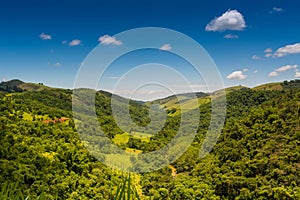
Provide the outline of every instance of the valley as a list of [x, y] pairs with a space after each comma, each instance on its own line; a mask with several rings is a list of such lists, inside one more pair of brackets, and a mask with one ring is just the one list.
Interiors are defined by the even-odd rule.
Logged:
[[[94, 131], [90, 126], [85, 127], [87, 132], [83, 138], [77, 131], [81, 123], [74, 121], [72, 109], [72, 90], [47, 87], [41, 84], [25, 83], [18, 79], [0, 83], [0, 168], [1, 196], [8, 191], [21, 192], [23, 196], [35, 199], [42, 195], [46, 199], [114, 199], [126, 173], [104, 165], [102, 161], [117, 163], [126, 160], [127, 169], [133, 166], [144, 167], [139, 163], [139, 157], [147, 153], [161, 149], [175, 137], [179, 127], [182, 113], [188, 113], [191, 120], [199, 120], [194, 117], [193, 110], [199, 109], [200, 117], [197, 134], [188, 150], [175, 161], [158, 170], [141, 174], [131, 173], [131, 181], [125, 182], [131, 185], [133, 194], [139, 193], [133, 199], [240, 199], [300, 199], [300, 81], [298, 80], [267, 84], [250, 89], [245, 87], [234, 87], [226, 89], [227, 108], [225, 125], [219, 138], [212, 151], [204, 158], [199, 158], [199, 151], [207, 133], [211, 116], [211, 105], [210, 94], [196, 93], [197, 100], [186, 100], [190, 94], [181, 94], [149, 102], [143, 102], [130, 100], [129, 111], [132, 119], [140, 128], [127, 127], [129, 131], [122, 130], [115, 121], [110, 107], [112, 94], [102, 91], [96, 91], [95, 100], [97, 119], [103, 132], [110, 142], [118, 147], [114, 152], [104, 149], [106, 153], [97, 155], [96, 145], [104, 141], [94, 141], [92, 135]], [[158, 124], [154, 123], [152, 127], [144, 128], [151, 123], [149, 116], [149, 107], [154, 104], [159, 104], [159, 109], [164, 110], [167, 115], [163, 128], [156, 132]], [[120, 108], [120, 116], [123, 112], [121, 106], [127, 101], [122, 97], [117, 97], [117, 104]], [[87, 147], [95, 145], [95, 152], [88, 151]], [[121, 156], [117, 153], [123, 149], [127, 156]], [[124, 126], [129, 122], [123, 121]], [[186, 126], [185, 131], [190, 129]]]

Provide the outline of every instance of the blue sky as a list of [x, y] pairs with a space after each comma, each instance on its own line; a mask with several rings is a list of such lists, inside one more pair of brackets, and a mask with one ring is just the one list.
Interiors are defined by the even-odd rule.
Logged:
[[[296, 0], [280, 0], [269, 1], [247, 0], [243, 1], [191, 0], [180, 1], [176, 0], [169, 1], [163, 0], [124, 0], [120, 1], [82, 0], [71, 1], [61, 0], [27, 1], [5, 0], [0, 2], [0, 80], [6, 80], [17, 78], [30, 82], [41, 82], [51, 86], [72, 88], [79, 67], [90, 51], [100, 44], [99, 38], [107, 35], [108, 45], [122, 46], [127, 43], [118, 44], [118, 38], [114, 41], [112, 36], [126, 30], [142, 27], [162, 27], [172, 29], [188, 35], [204, 47], [216, 64], [221, 74], [225, 86], [240, 85], [253, 86], [268, 82], [280, 81], [300, 78], [298, 70], [300, 66], [300, 16], [299, 12], [300, 2]], [[165, 48], [172, 48], [172, 44], [166, 44]], [[113, 71], [117, 74], [118, 70]]]

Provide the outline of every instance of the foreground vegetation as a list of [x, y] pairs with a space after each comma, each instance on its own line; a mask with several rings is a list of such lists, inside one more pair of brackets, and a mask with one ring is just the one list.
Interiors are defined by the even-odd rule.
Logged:
[[[300, 81], [295, 81], [280, 83], [274, 87], [264, 86], [253, 89], [238, 87], [227, 92], [227, 116], [225, 126], [216, 146], [210, 154], [203, 159], [199, 159], [199, 150], [203, 141], [210, 122], [210, 102], [208, 96], [204, 94], [199, 95], [200, 109], [201, 118], [197, 135], [192, 145], [185, 154], [169, 166], [154, 172], [137, 175], [133, 174], [129, 177], [123, 175], [119, 171], [111, 169], [95, 159], [85, 148], [76, 131], [72, 114], [72, 90], [55, 89], [44, 86], [29, 85], [22, 82], [15, 81], [0, 84], [0, 181], [1, 190], [0, 199], [125, 199], [212, 199], [300, 199]], [[175, 96], [161, 101], [162, 106], [169, 114], [164, 128], [156, 134], [151, 129], [142, 133], [138, 130], [133, 130], [133, 136], [117, 127], [112, 116], [110, 106], [110, 94], [105, 92], [97, 92], [96, 98], [97, 112], [98, 117], [104, 131], [110, 139], [122, 148], [137, 155], [156, 150], [168, 143], [175, 136], [180, 120], [180, 109], [177, 105]], [[149, 123], [148, 107], [151, 103], [144, 104], [140, 102], [131, 101], [130, 112], [133, 119], [137, 124], [144, 126]], [[186, 102], [186, 105], [195, 105], [195, 102]], [[122, 97], [118, 102], [122, 104]]]

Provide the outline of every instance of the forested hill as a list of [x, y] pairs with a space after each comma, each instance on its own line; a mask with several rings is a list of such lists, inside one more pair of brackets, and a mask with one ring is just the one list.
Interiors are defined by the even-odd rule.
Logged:
[[[142, 127], [150, 123], [149, 112], [149, 106], [157, 102], [168, 114], [165, 125], [158, 133], [154, 132], [155, 127], [144, 132], [142, 128], [125, 132], [119, 128], [114, 120], [110, 106], [111, 93], [100, 91], [96, 93], [96, 111], [100, 125], [111, 141], [132, 155], [128, 161], [135, 162], [139, 155], [159, 149], [169, 142], [176, 134], [180, 124], [180, 117], [183, 112], [189, 112], [192, 120], [198, 120], [193, 117], [193, 110], [200, 105], [200, 118], [198, 132], [192, 144], [183, 156], [163, 169], [156, 171], [133, 176], [132, 187], [136, 188], [141, 199], [165, 199], [169, 200], [194, 199], [300, 199], [300, 80], [263, 85], [252, 89], [244, 87], [227, 88], [227, 113], [225, 125], [216, 145], [210, 154], [203, 158], [199, 159], [199, 150], [204, 139], [209, 125], [211, 107], [209, 94], [197, 93], [198, 100], [184, 101], [186, 93], [176, 97], [171, 97], [153, 102], [142, 102], [130, 101], [129, 109], [133, 121]], [[40, 84], [27, 83], [17, 80], [0, 83], [0, 200], [8, 193], [21, 193], [25, 198], [29, 195], [31, 199], [35, 199], [42, 194], [47, 199], [115, 199], [118, 185], [122, 180], [122, 173], [111, 169], [95, 159], [86, 149], [76, 130], [72, 112], [72, 90], [51, 88]], [[102, 159], [117, 159], [111, 151]], [[122, 106], [126, 101], [120, 96], [116, 104]], [[177, 106], [180, 101], [184, 109]]]

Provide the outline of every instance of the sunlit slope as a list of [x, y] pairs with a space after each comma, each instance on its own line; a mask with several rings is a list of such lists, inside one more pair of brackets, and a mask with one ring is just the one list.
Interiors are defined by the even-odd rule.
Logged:
[[282, 84], [281, 82], [277, 82], [275, 83], [269, 83], [257, 86], [252, 89], [256, 90], [282, 90], [283, 88]]

